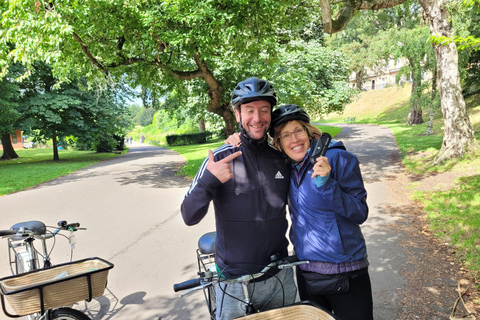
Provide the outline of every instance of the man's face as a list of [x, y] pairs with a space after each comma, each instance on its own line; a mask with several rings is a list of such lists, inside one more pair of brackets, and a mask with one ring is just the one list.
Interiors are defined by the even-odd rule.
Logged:
[[271, 120], [271, 104], [267, 101], [253, 101], [248, 103], [240, 105], [240, 111], [237, 109], [235, 109], [236, 120], [240, 123], [246, 131], [250, 138], [256, 140], [260, 140], [265, 137], [267, 133], [270, 126]]

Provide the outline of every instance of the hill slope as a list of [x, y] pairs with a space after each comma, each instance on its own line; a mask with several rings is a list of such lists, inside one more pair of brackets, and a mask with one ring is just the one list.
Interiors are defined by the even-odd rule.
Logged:
[[346, 106], [344, 112], [341, 114], [332, 114], [325, 117], [325, 120], [329, 121], [343, 122], [344, 119], [348, 117], [356, 117], [357, 121], [377, 118], [379, 116], [385, 115], [395, 109], [408, 107], [411, 89], [411, 87], [408, 83], [402, 87], [398, 86], [390, 87], [381, 90], [365, 91], [361, 92], [359, 96], [350, 104]]

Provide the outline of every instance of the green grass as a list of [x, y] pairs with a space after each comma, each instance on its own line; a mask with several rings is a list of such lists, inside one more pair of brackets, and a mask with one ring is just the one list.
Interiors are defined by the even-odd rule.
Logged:
[[223, 144], [225, 139], [219, 139], [217, 138], [208, 143], [204, 144], [193, 145], [179, 146], [167, 147], [182, 155], [186, 159], [187, 163], [181, 170], [180, 174], [189, 176], [193, 178], [196, 174], [199, 168], [207, 156], [209, 149], [213, 150]]
[[447, 191], [425, 192], [419, 192], [415, 193], [416, 200], [421, 201], [424, 207], [425, 212], [429, 218], [431, 231], [439, 238], [455, 246], [460, 256], [462, 256], [465, 266], [469, 269], [476, 272], [480, 271], [480, 238], [477, 231], [480, 230], [480, 216], [478, 213], [480, 209], [480, 175], [458, 178], [458, 187]]
[[16, 159], [0, 161], [0, 196], [26, 189], [44, 182], [63, 176], [101, 161], [113, 158], [118, 156], [118, 154], [112, 153], [98, 153], [82, 151], [77, 151], [59, 150], [59, 155], [60, 161], [53, 161], [53, 151], [50, 147], [43, 149], [26, 149], [16, 150], [17, 155], [20, 157]]

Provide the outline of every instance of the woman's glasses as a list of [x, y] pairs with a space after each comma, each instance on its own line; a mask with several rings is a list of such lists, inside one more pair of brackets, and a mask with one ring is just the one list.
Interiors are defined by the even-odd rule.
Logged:
[[288, 142], [292, 139], [292, 135], [295, 135], [296, 138], [300, 138], [306, 135], [306, 131], [304, 127], [303, 127], [295, 129], [293, 132], [284, 132], [280, 134], [280, 139], [284, 142]]

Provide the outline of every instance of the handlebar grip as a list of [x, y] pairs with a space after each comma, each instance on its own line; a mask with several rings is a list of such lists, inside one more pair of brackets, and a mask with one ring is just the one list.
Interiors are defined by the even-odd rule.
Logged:
[[295, 255], [291, 256], [288, 256], [284, 258], [287, 262], [291, 263], [298, 262], [300, 261], [298, 257]]
[[0, 237], [2, 236], [13, 235], [17, 233], [17, 231], [13, 230], [0, 230]]
[[74, 229], [78, 228], [80, 225], [80, 223], [70, 223], [67, 225], [67, 229], [71, 228]]
[[174, 285], [173, 287], [175, 292], [193, 288], [198, 286], [201, 285], [201, 279], [199, 278], [196, 279], [188, 280]]

